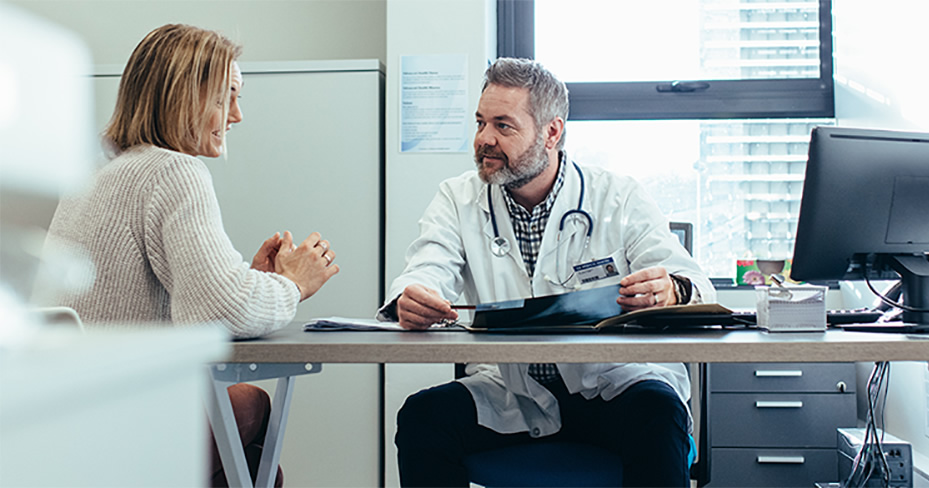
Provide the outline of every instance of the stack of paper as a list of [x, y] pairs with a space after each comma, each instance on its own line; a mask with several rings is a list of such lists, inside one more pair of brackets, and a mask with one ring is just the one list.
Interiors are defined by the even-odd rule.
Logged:
[[757, 325], [772, 332], [779, 331], [824, 331], [826, 327], [826, 314], [825, 299], [827, 286], [804, 286], [774, 287], [760, 286], [756, 287]]

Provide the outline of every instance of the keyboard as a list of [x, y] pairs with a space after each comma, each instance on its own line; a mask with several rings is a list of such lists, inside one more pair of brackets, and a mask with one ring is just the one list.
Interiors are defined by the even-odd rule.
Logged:
[[[854, 310], [844, 309], [836, 309], [834, 310], [827, 310], [826, 315], [827, 324], [834, 326], [838, 326], [846, 324], [868, 324], [876, 322], [883, 314], [883, 312], [865, 309], [858, 309]], [[757, 324], [756, 313], [753, 311], [739, 311], [733, 313], [732, 317], [735, 325], [740, 323], [745, 324]]]
[[857, 323], [841, 324], [836, 326], [846, 331], [865, 332], [903, 333], [917, 333], [922, 334], [929, 333], [929, 324], [916, 324], [896, 321], [894, 322], [867, 323]]
[[834, 326], [848, 324], [869, 323], [873, 323], [882, 317], [883, 312], [866, 309], [848, 310], [841, 310], [831, 310], [827, 311], [827, 323]]

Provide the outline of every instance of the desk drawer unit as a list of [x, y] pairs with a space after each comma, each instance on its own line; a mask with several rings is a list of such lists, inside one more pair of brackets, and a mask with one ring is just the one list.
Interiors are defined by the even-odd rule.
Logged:
[[711, 474], [709, 486], [768, 487], [811, 486], [818, 481], [834, 481], [837, 476], [836, 428], [857, 425], [854, 363], [748, 363], [744, 364], [710, 364], [709, 386], [710, 394], [709, 421], [711, 448]]
[[[855, 426], [856, 402], [854, 395], [846, 394], [742, 393], [736, 394], [714, 394], [711, 405], [711, 428], [713, 444], [728, 447], [784, 447], [807, 448], [836, 448], [836, 428]], [[714, 415], [718, 411], [722, 415]]]
[[816, 480], [834, 481], [837, 475], [837, 453], [835, 449], [766, 449], [750, 448], [742, 449], [721, 448], [713, 450], [711, 486], [741, 487], [788, 487], [792, 486], [813, 487]]
[[710, 366], [712, 371], [710, 388], [712, 392], [798, 392], [833, 393], [854, 392], [856, 379], [854, 363], [741, 363], [725, 364], [717, 363]]

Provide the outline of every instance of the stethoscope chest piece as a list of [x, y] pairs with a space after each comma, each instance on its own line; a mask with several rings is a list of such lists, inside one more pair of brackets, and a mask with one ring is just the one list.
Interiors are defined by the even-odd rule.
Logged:
[[494, 256], [498, 257], [502, 257], [508, 254], [510, 250], [510, 245], [508, 241], [503, 237], [497, 236], [491, 242], [491, 251]]

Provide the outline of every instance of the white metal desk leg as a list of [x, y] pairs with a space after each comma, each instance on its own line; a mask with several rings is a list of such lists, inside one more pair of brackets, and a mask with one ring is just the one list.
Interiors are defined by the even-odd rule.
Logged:
[[233, 411], [227, 388], [235, 383], [211, 378], [210, 385], [208, 415], [229, 487], [252, 487], [251, 479]]
[[265, 438], [256, 481], [256, 487], [269, 488], [274, 486], [276, 476], [283, 444], [283, 440], [296, 377], [288, 376], [278, 379], [272, 406], [272, 410]]
[[256, 486], [267, 487], [273, 486], [276, 475], [283, 443], [283, 435], [291, 400], [296, 376], [321, 372], [322, 365], [318, 363], [218, 363], [209, 369], [212, 379], [209, 397], [209, 410], [210, 420], [228, 482], [231, 487], [252, 487], [251, 479], [230, 400], [226, 388], [237, 383], [277, 378], [278, 383], [273, 402], [256, 480]]

